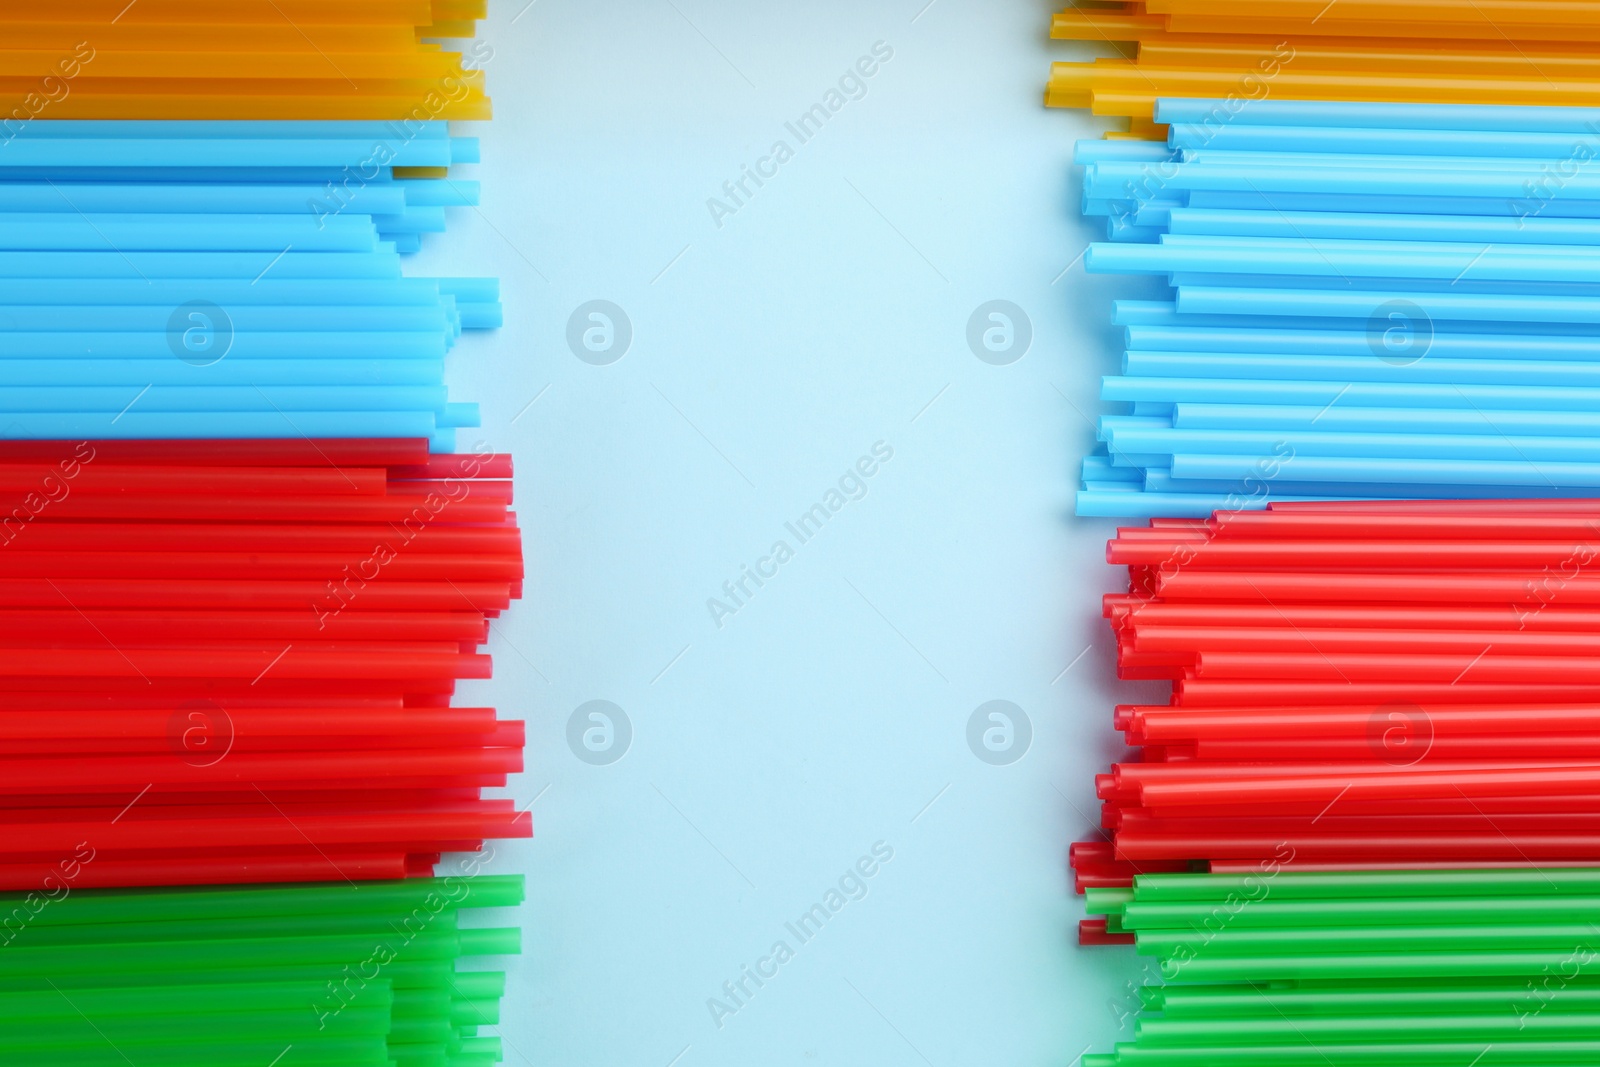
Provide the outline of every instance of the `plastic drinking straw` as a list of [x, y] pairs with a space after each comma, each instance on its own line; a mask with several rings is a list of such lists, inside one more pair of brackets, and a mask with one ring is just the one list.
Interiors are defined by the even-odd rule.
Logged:
[[1579, 656], [1600, 651], [1600, 634], [1566, 634], [1503, 632], [1486, 639], [1482, 634], [1458, 631], [1408, 632], [1386, 634], [1381, 641], [1375, 641], [1370, 631], [1320, 630], [1313, 634], [1286, 632], [1265, 633], [1253, 628], [1196, 630], [1180, 629], [1140, 628], [1130, 643], [1133, 650], [1140, 652], [1237, 652], [1242, 651], [1355, 653], [1382, 648], [1385, 654], [1451, 655], [1466, 652], [1476, 656], [1490, 642], [1498, 649], [1519, 655]]
[[1254, 404], [1222, 404], [1181, 402], [1171, 405], [1171, 414], [1160, 417], [1174, 427], [1188, 429], [1320, 429], [1327, 432], [1392, 431], [1397, 427], [1408, 427], [1420, 433], [1482, 435], [1487, 431], [1519, 437], [1568, 434], [1577, 439], [1600, 435], [1600, 420], [1582, 411], [1542, 411], [1484, 410], [1377, 406], [1372, 407]]
[[[237, 336], [225, 359], [232, 361], [291, 358], [327, 360], [348, 359], [441, 359], [449, 347], [447, 338], [436, 331], [412, 331], [324, 332], [286, 332]], [[0, 359], [37, 359], [122, 358], [158, 361], [173, 354], [164, 335], [108, 332], [45, 333], [20, 331], [0, 337]]]
[[[1547, 485], [1572, 487], [1586, 483], [1575, 480], [1582, 468], [1600, 458], [1600, 436], [1572, 440], [1548, 436], [1496, 435], [1491, 432], [1434, 434], [1358, 433], [1292, 430], [1159, 429], [1108, 427], [1104, 440], [1121, 455], [1159, 456], [1174, 476], [1197, 479], [1243, 477], [1244, 473], [1229, 473], [1241, 467], [1248, 473], [1262, 454], [1270, 454], [1275, 445], [1294, 449], [1294, 457], [1283, 461], [1281, 468], [1290, 478], [1301, 481], [1332, 480], [1344, 482], [1412, 480], [1387, 471], [1400, 464], [1432, 472], [1434, 462], [1462, 464], [1468, 484], [1490, 484], [1501, 480], [1502, 472], [1496, 461], [1547, 470]], [[1443, 466], [1435, 478], [1440, 483], [1457, 481]], [[1197, 457], [1179, 462], [1178, 456]]]
[[[1529, 132], [1590, 133], [1589, 123], [1600, 121], [1600, 108], [1561, 106], [1454, 105], [1411, 102], [1314, 101], [1281, 99], [1257, 101], [1229, 116], [1229, 125], [1320, 126], [1351, 128]], [[1198, 123], [1206, 121], [1223, 99], [1162, 99], [1158, 117], [1162, 123]]]
[[[392, 528], [380, 524], [314, 525], [209, 524], [203, 527], [180, 523], [145, 522], [134, 525], [105, 522], [76, 522], [69, 524], [52, 524], [36, 526], [26, 539], [17, 538], [7, 547], [20, 556], [46, 552], [70, 558], [72, 553], [102, 551], [113, 536], [119, 552], [169, 555], [174, 552], [209, 552], [224, 546], [233, 551], [318, 553], [366, 551], [379, 541], [395, 535]], [[480, 529], [430, 524], [406, 535], [407, 554], [426, 557], [444, 554], [470, 554], [477, 558], [519, 556], [520, 542], [516, 529]]]
[[[312, 709], [274, 708], [237, 709], [229, 713], [242, 740], [260, 741], [280, 737], [297, 741], [322, 733], [351, 740], [369, 734], [399, 740], [412, 737], [433, 739], [427, 743], [439, 745], [441, 738], [469, 739], [494, 732], [497, 723], [492, 708], [410, 709], [385, 713], [366, 708], [332, 706]], [[164, 732], [171, 717], [156, 710], [122, 709], [113, 712], [79, 708], [70, 715], [40, 720], [10, 713], [0, 713], [0, 736], [10, 742], [49, 739], [75, 744], [88, 739], [131, 748], [135, 742], [147, 740], [169, 741]]]
[[1181, 205], [1168, 208], [1165, 221], [1166, 243], [1177, 245], [1176, 237], [1256, 238], [1299, 238], [1303, 245], [1313, 240], [1435, 243], [1447, 247], [1476, 241], [1476, 250], [1492, 242], [1497, 250], [1529, 250], [1551, 246], [1592, 245], [1600, 235], [1600, 225], [1592, 218], [1533, 217], [1451, 214], [1415, 214], [1297, 210], [1278, 214], [1238, 209], [1207, 208]]
[[[1167, 133], [1170, 148], [1197, 151], [1296, 153], [1339, 152], [1404, 156], [1481, 156], [1511, 160], [1545, 159], [1566, 160], [1573, 152], [1573, 132], [1342, 128], [1327, 126], [1264, 126], [1173, 123]], [[1573, 64], [1583, 64], [1592, 60], [1574, 57]]]
[[[1145, 708], [1118, 708], [1119, 728], [1138, 735], [1141, 743], [1203, 739], [1222, 740], [1257, 740], [1267, 737], [1286, 741], [1302, 737], [1327, 741], [1364, 736], [1373, 716], [1383, 710], [1381, 705], [1345, 707], [1247, 708], [1170, 710], [1164, 706]], [[1435, 732], [1434, 744], [1447, 739], [1504, 739], [1506, 735], [1518, 735], [1527, 740], [1548, 742], [1550, 734], [1587, 733], [1600, 722], [1600, 706], [1553, 706], [1537, 704], [1480, 708], [1435, 705], [1423, 710]]]
[[1277, 541], [1260, 537], [1237, 541], [1224, 531], [1208, 532], [1199, 537], [1148, 539], [1117, 539], [1108, 545], [1107, 562], [1126, 565], [1158, 565], [1181, 553], [1185, 568], [1328, 570], [1345, 568], [1357, 570], [1390, 566], [1420, 570], [1494, 570], [1553, 567], [1593, 549], [1580, 532], [1576, 538], [1547, 541], [1525, 540], [1516, 530], [1502, 532], [1500, 539], [1474, 538], [1459, 542], [1442, 537], [1426, 540], [1307, 538]]
[[[349, 553], [191, 552], [141, 552], [133, 556], [120, 552], [33, 552], [21, 552], [0, 560], [0, 579], [51, 576], [73, 579], [118, 576], [133, 564], [148, 578], [195, 578], [221, 580], [247, 577], [290, 580], [311, 578], [320, 574], [337, 573], [349, 559]], [[461, 580], [483, 582], [520, 580], [523, 571], [519, 560], [511, 556], [487, 557], [474, 553], [446, 554], [409, 554], [402, 556], [385, 564], [387, 575], [398, 581], [444, 580], [448, 576], [459, 576]], [[371, 553], [371, 546], [356, 551]]]
[[[32, 130], [8, 142], [5, 167], [133, 167], [164, 164], [181, 151], [186, 165], [197, 167], [289, 167], [344, 166], [371, 158], [374, 141], [394, 137], [394, 128], [378, 123], [367, 124], [345, 138], [269, 136], [231, 124], [202, 123], [179, 137], [168, 137], [125, 124], [99, 134], [74, 126], [70, 136], [40, 135]], [[441, 137], [410, 137], [395, 139], [392, 152], [384, 153], [385, 166], [448, 166], [452, 161], [451, 140]]]
[[[3, 761], [9, 774], [0, 791], [9, 794], [34, 794], [51, 790], [52, 784], [71, 772], [78, 790], [106, 791], [131, 787], [136, 791], [153, 778], [178, 784], [203, 783], [208, 790], [225, 790], [234, 782], [253, 792], [256, 783], [338, 781], [344, 778], [374, 779], [384, 777], [407, 778], [510, 774], [521, 770], [521, 752], [512, 750], [436, 747], [430, 750], [254, 752], [231, 751], [214, 767], [168, 769], [171, 761], [170, 750], [155, 757], [132, 754], [113, 760], [83, 759], [73, 768], [72, 761], [38, 757]], [[132, 782], [143, 771], [143, 782]]]
[[1484, 243], [1411, 242], [1400, 240], [1355, 240], [1353, 235], [1325, 241], [1228, 235], [1204, 240], [1193, 237], [1160, 245], [1092, 244], [1085, 258], [1085, 268], [1094, 273], [1151, 273], [1197, 270], [1219, 275], [1234, 274], [1260, 275], [1278, 273], [1307, 277], [1413, 278], [1454, 283], [1466, 278], [1476, 282], [1575, 282], [1596, 280], [1594, 248], [1580, 245], [1569, 250], [1542, 245], [1484, 249]]
[[[1251, 315], [1359, 317], [1364, 321], [1377, 314], [1384, 301], [1369, 294], [1321, 291], [1271, 290], [1197, 286], [1180, 288], [1178, 303], [1180, 313], [1233, 315], [1248, 307]], [[1403, 291], [1394, 298], [1409, 301], [1431, 319], [1462, 321], [1488, 320], [1591, 324], [1600, 321], [1600, 300], [1585, 296], [1528, 296], [1493, 293], [1436, 293]]]
[[263, 365], [229, 360], [207, 368], [200, 375], [191, 367], [175, 360], [0, 360], [0, 385], [22, 387], [60, 387], [92, 377], [107, 384], [190, 386], [201, 376], [210, 385], [245, 383], [264, 385], [348, 386], [355, 385], [443, 386], [443, 361], [406, 360], [392, 361], [362, 360], [273, 360]]
[[265, 804], [255, 817], [163, 817], [159, 822], [127, 817], [108, 830], [106, 819], [7, 824], [15, 851], [68, 857], [88, 833], [109, 852], [161, 849], [180, 839], [193, 848], [294, 848], [335, 845], [368, 848], [386, 845], [403, 845], [418, 850], [428, 845], [480, 841], [488, 838], [531, 836], [527, 814], [511, 816], [495, 812], [480, 814], [392, 813], [382, 812], [347, 815], [335, 813], [299, 813], [294, 819], [304, 833], [298, 833]]

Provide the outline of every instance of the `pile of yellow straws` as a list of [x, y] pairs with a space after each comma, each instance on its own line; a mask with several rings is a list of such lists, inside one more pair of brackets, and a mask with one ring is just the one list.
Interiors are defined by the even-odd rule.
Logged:
[[1155, 99], [1166, 97], [1565, 105], [1600, 106], [1600, 2], [1577, 0], [1147, 0], [1074, 7], [1054, 16], [1054, 38], [1135, 46], [1134, 57], [1054, 63], [1045, 102], [1053, 107], [1090, 107], [1095, 114], [1128, 117], [1133, 134], [1155, 138], [1163, 132], [1151, 122]]
[[473, 36], [487, 0], [54, 0], [50, 3], [0, 5], [0, 119], [399, 119], [413, 115], [430, 119], [488, 119], [490, 106], [483, 90], [482, 67], [492, 53], [482, 43], [468, 56], [446, 49], [439, 41]]

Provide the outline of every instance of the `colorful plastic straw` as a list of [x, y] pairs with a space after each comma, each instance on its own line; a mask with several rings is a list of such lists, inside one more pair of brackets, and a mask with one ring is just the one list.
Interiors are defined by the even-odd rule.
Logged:
[[7, 8], [0, 16], [0, 138], [35, 119], [488, 119], [483, 70], [495, 53], [485, 42], [475, 42], [463, 52], [442, 49], [442, 40], [474, 37], [487, 0], [235, 0], [223, 6], [199, 0], [65, 0], [45, 8]]
[[0, 1039], [15, 1062], [80, 1067], [138, 1064], [246, 1067], [279, 1061], [317, 1067], [487, 1067], [502, 1060], [501, 1041], [480, 1031], [499, 1022], [504, 972], [459, 968], [462, 961], [519, 953], [520, 932], [464, 920], [479, 908], [512, 908], [524, 900], [522, 878], [480, 874], [474, 866], [447, 878], [353, 884], [341, 882], [263, 889], [118, 891], [76, 890], [77, 876], [102, 862], [93, 846], [85, 843], [39, 891], [0, 897]]
[[430, 456], [423, 440], [334, 440], [179, 442], [18, 442], [0, 445], [0, 810], [0, 888], [32, 888], [81, 840], [93, 841], [100, 859], [82, 872], [78, 886], [391, 878], [429, 872], [443, 851], [476, 850], [486, 839], [529, 834], [528, 814], [482, 794], [522, 768], [523, 724], [499, 720], [491, 709], [450, 707], [456, 679], [488, 677], [487, 623], [521, 593], [524, 563], [510, 497], [510, 459], [490, 453]]

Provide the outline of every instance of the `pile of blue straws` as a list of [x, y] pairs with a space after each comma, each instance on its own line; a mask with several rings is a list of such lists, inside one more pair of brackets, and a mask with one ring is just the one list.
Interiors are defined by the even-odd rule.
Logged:
[[476, 405], [447, 401], [444, 359], [463, 329], [493, 328], [502, 322], [496, 280], [404, 278], [400, 256], [418, 249], [425, 234], [444, 230], [446, 208], [476, 205], [478, 184], [447, 176], [447, 167], [476, 161], [476, 139], [451, 137], [446, 123], [226, 121], [36, 122], [0, 147], [0, 439], [426, 437], [437, 451], [453, 451], [455, 427], [478, 425]]
[[1084, 262], [1092, 272], [1163, 276], [1175, 291], [1170, 301], [1118, 300], [1113, 319], [1127, 333], [1123, 372], [1103, 380], [1103, 399], [1128, 406], [1098, 423], [1104, 451], [1085, 460], [1077, 512], [1094, 516], [1190, 517], [1296, 499], [1600, 496], [1600, 109], [1275, 101], [1161, 100], [1156, 119], [1171, 126], [1168, 145], [1125, 140], [1079, 142], [1085, 213], [1108, 217], [1110, 242], [1091, 245]]

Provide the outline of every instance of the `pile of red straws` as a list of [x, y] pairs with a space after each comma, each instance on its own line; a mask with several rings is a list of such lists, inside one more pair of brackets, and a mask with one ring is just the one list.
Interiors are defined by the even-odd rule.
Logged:
[[1118, 707], [1115, 723], [1140, 754], [1096, 778], [1107, 840], [1073, 846], [1077, 887], [1127, 885], [1136, 872], [1198, 869], [1233, 873], [1269, 868], [1321, 869], [1583, 865], [1600, 856], [1600, 501], [1286, 503], [1262, 512], [1219, 512], [1208, 520], [1154, 520], [1148, 528], [1119, 530], [1107, 558], [1130, 569], [1130, 593], [1106, 597], [1123, 678], [1173, 680], [1169, 705]]
[[488, 677], [487, 622], [521, 594], [523, 567], [506, 455], [430, 456], [422, 439], [206, 442], [4, 442], [0, 454], [0, 888], [35, 888], [69, 856], [73, 886], [395, 878], [431, 872], [440, 852], [479, 849], [485, 839], [529, 835], [528, 816], [480, 794], [522, 768], [523, 723], [499, 721], [492, 709], [450, 707], [456, 679]]

